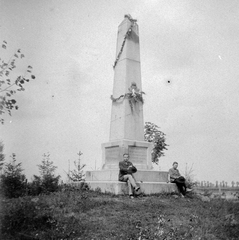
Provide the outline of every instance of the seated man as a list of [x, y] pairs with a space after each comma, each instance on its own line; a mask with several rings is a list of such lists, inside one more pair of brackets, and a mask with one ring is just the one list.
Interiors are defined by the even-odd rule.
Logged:
[[134, 179], [133, 172], [134, 174], [137, 170], [129, 160], [129, 154], [125, 153], [123, 156], [124, 160], [119, 162], [119, 181], [127, 182], [128, 184], [129, 192], [129, 196], [132, 198], [134, 198], [132, 188], [137, 192], [140, 188], [141, 187], [137, 187], [135, 177]]
[[173, 168], [169, 169], [169, 180], [171, 183], [175, 183], [177, 186], [180, 193], [183, 198], [186, 193], [187, 192], [189, 192], [193, 190], [186, 187], [187, 182], [186, 184], [186, 179], [180, 174], [178, 168], [177, 170], [178, 164], [179, 163], [175, 162], [173, 164]]

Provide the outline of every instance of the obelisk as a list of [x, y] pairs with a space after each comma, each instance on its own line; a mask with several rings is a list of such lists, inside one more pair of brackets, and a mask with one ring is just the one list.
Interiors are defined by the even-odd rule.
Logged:
[[[129, 89], [134, 82], [139, 90], [142, 90], [141, 77], [140, 55], [139, 36], [138, 26], [135, 20], [131, 19], [127, 14], [124, 20], [119, 26], [118, 31], [117, 45], [116, 52], [116, 60], [114, 64], [114, 74], [113, 97], [117, 97], [123, 94], [130, 93]], [[132, 109], [127, 99], [121, 99], [118, 101], [113, 101], [112, 104], [111, 118], [110, 135], [110, 141], [125, 139], [140, 141], [144, 141], [144, 130], [143, 109], [142, 102], [137, 102]]]
[[161, 172], [152, 170], [151, 151], [153, 147], [152, 143], [144, 141], [143, 96], [141, 81], [140, 54], [139, 37], [138, 25], [134, 19], [130, 15], [126, 15], [123, 21], [118, 28], [118, 36], [117, 41], [116, 56], [114, 64], [114, 76], [113, 93], [111, 97], [112, 104], [111, 113], [110, 133], [109, 142], [102, 144], [102, 166], [101, 170], [86, 171], [86, 182], [93, 190], [99, 189], [104, 192], [111, 192], [117, 194], [121, 194], [127, 191], [127, 183], [118, 181], [119, 167], [119, 161], [123, 161], [123, 154], [128, 152], [131, 161], [138, 170], [134, 175], [137, 180], [142, 192], [146, 194], [175, 191], [175, 185], [166, 183], [168, 176], [168, 172]]
[[118, 30], [116, 53], [116, 59], [114, 63], [114, 79], [112, 101], [110, 133], [109, 142], [102, 144], [103, 160], [103, 169], [117, 169], [119, 161], [121, 161], [123, 153], [130, 153], [130, 160], [140, 169], [152, 169], [151, 156], [152, 144], [144, 141], [144, 129], [143, 106], [143, 94], [141, 80], [140, 51], [138, 26], [136, 20], [132, 19], [130, 15], [125, 15], [123, 22], [119, 25]]

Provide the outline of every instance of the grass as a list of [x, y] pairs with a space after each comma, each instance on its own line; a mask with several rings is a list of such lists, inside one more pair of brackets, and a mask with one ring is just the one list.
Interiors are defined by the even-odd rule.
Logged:
[[2, 199], [3, 211], [0, 212], [0, 216], [2, 224], [2, 235], [1, 239], [27, 239], [90, 239], [135, 239], [139, 240], [148, 239], [228, 239], [238, 239], [239, 233], [239, 203], [216, 199], [209, 202], [204, 202], [192, 194], [183, 199], [171, 194], [160, 194], [149, 196], [140, 196], [132, 200], [127, 196], [117, 196], [110, 194], [105, 194], [88, 190], [70, 190], [36, 197], [25, 197], [14, 199]]

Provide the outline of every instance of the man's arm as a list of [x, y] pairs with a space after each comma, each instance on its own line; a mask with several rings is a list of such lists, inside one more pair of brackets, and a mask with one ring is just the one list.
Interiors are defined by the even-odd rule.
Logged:
[[168, 177], [168, 181], [171, 182], [172, 179], [173, 181], [172, 176], [172, 171], [173, 170], [169, 169]]
[[172, 169], [169, 169], [169, 175], [168, 173], [169, 179], [170, 182], [175, 180], [178, 176], [175, 176], [174, 171], [173, 173]]
[[170, 181], [170, 173], [168, 173], [168, 179], [167, 183], [171, 182]]
[[130, 166], [128, 168], [128, 173], [131, 174], [136, 172], [137, 170], [137, 168], [130, 162], [129, 161]]

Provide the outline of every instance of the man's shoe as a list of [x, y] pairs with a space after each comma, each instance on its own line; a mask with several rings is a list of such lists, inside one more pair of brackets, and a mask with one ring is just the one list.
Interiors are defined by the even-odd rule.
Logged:
[[185, 191], [187, 192], [191, 192], [193, 190], [189, 188]]
[[129, 195], [131, 199], [134, 199], [134, 196], [133, 195]]
[[139, 189], [140, 191], [140, 187], [136, 187], [135, 189], [136, 193]]

